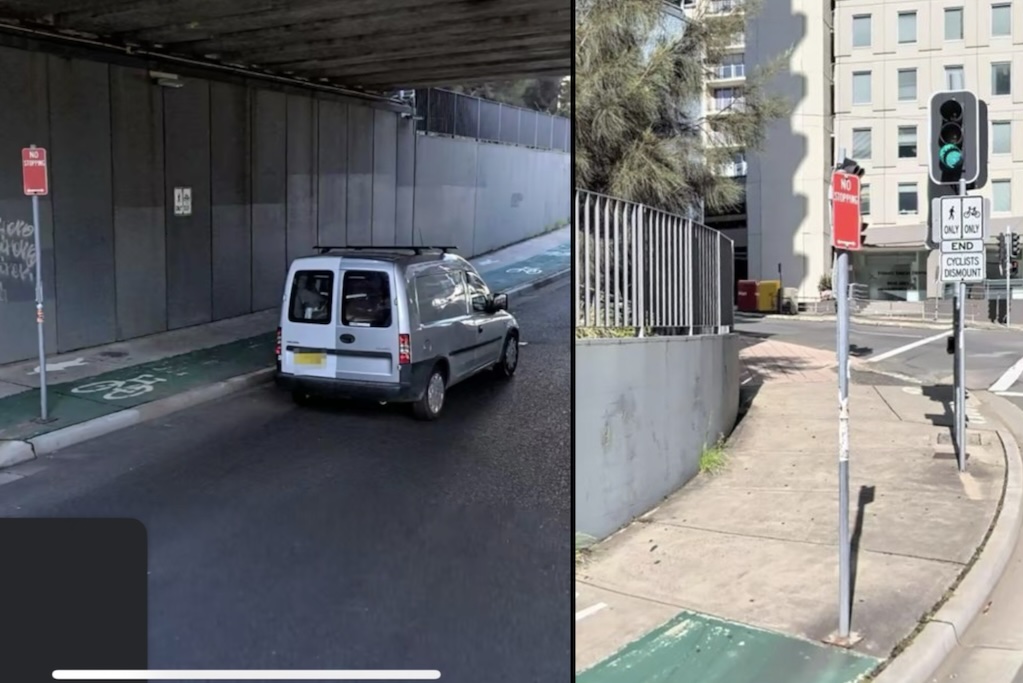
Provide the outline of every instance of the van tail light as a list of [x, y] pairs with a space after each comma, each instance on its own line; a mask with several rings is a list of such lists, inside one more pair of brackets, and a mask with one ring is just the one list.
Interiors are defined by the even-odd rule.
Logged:
[[282, 359], [281, 358], [282, 352], [282, 328], [279, 326], [276, 333], [276, 338], [275, 353], [278, 360]]
[[399, 365], [407, 365], [411, 363], [411, 352], [410, 335], [406, 334], [399, 334]]

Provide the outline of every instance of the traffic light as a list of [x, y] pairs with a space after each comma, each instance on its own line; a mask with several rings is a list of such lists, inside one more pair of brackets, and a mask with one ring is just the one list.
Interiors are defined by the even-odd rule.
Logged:
[[998, 233], [996, 239], [998, 250], [998, 256], [997, 261], [1000, 269], [1004, 270], [1007, 259], [1007, 248], [1006, 239], [1007, 235], [1004, 233]]
[[1018, 234], [1012, 234], [1011, 239], [1011, 246], [1009, 251], [1011, 259], [1018, 259], [1023, 258], [1023, 245], [1021, 245], [1021, 236]]
[[975, 182], [980, 174], [981, 159], [980, 128], [980, 110], [977, 96], [969, 91], [941, 91], [933, 94], [930, 101], [930, 126], [928, 140], [930, 178], [934, 183], [943, 185], [956, 184], [962, 180], [969, 184]]
[[1014, 260], [1010, 262], [1010, 277], [1014, 279], [1019, 277], [1020, 273], [1019, 272], [1019, 260]]

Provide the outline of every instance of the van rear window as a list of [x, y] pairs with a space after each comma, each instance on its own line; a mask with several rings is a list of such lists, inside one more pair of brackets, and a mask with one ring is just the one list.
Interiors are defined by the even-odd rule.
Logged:
[[391, 326], [392, 317], [390, 284], [387, 273], [376, 271], [346, 271], [343, 280], [342, 307], [342, 320], [344, 325], [351, 326], [386, 328]]
[[329, 324], [332, 318], [334, 273], [330, 271], [297, 271], [294, 276], [289, 307], [289, 320], [296, 323]]

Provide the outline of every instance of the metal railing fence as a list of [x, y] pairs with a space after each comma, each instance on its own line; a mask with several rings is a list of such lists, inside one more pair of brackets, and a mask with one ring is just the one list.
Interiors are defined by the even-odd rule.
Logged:
[[577, 188], [574, 200], [575, 238], [574, 242], [575, 316], [578, 327], [631, 328], [656, 334], [727, 334], [733, 325], [734, 247], [732, 240], [717, 231], [683, 217], [631, 202]]
[[476, 139], [483, 141], [570, 152], [571, 147], [571, 122], [567, 117], [552, 115], [537, 111], [440, 89], [417, 89], [415, 99], [418, 132]]

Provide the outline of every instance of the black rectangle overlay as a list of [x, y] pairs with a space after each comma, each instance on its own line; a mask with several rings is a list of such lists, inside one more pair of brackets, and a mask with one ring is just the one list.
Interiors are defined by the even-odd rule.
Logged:
[[148, 668], [147, 635], [147, 532], [142, 522], [132, 519], [52, 519], [0, 519], [0, 681], [35, 683], [51, 682], [54, 669], [129, 669], [144, 670]]

